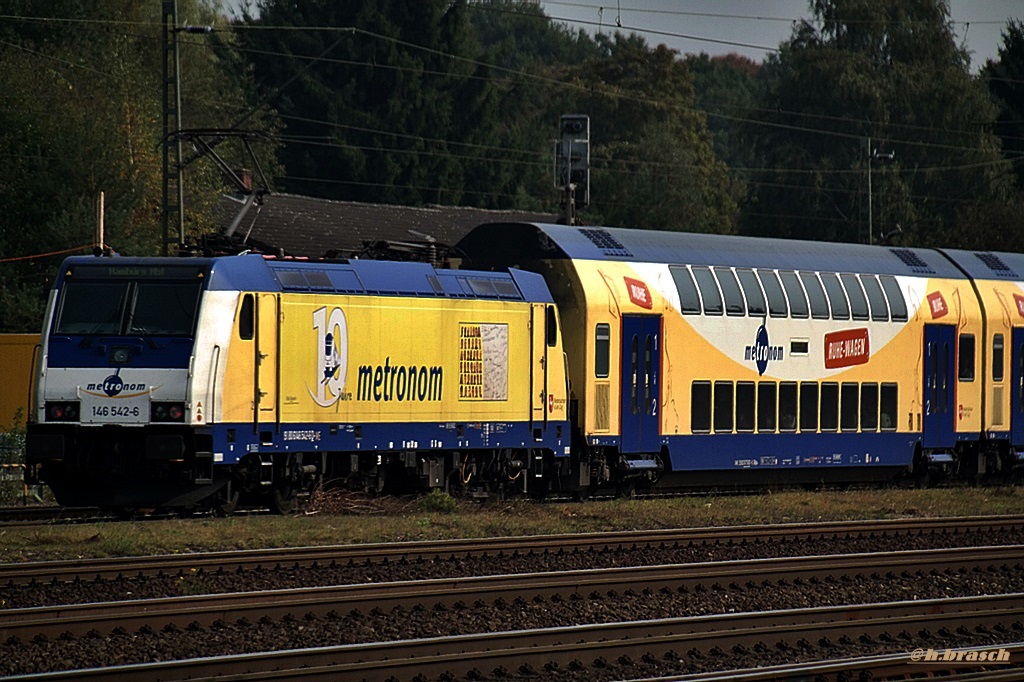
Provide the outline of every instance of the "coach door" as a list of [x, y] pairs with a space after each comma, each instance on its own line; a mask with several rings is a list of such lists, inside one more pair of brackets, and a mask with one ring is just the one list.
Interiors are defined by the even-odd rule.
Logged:
[[661, 316], [623, 315], [622, 322], [621, 424], [621, 452], [626, 453], [640, 452], [651, 453], [659, 451], [660, 379]]
[[279, 344], [279, 302], [276, 294], [259, 293], [256, 313], [255, 374], [254, 399], [255, 407], [255, 423], [276, 423], [278, 417], [277, 412]]
[[1011, 415], [1010, 419], [1011, 437], [1011, 444], [1016, 447], [1024, 446], [1024, 328], [1012, 328], [1012, 343], [1010, 355], [1012, 377], [1011, 394]]
[[955, 438], [956, 398], [955, 385], [955, 355], [956, 327], [952, 325], [925, 325], [924, 376], [924, 418], [922, 438], [923, 448], [936, 448], [953, 447]]
[[549, 347], [548, 336], [556, 331], [550, 328], [554, 319], [553, 305], [535, 304], [531, 306], [531, 316], [533, 368], [531, 375], [531, 392], [532, 396], [531, 415], [531, 423], [535, 439], [541, 439], [547, 426], [549, 397], [548, 388]]

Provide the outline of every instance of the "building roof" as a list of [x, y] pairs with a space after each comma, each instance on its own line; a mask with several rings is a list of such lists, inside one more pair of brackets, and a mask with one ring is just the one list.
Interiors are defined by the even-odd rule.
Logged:
[[[362, 251], [365, 242], [392, 241], [421, 243], [433, 238], [438, 244], [452, 246], [479, 224], [491, 222], [554, 222], [556, 215], [543, 213], [443, 206], [412, 207], [329, 200], [288, 194], [273, 194], [264, 196], [262, 205], [252, 206], [242, 219], [235, 232], [236, 236], [248, 238], [264, 249], [283, 249], [286, 256], [321, 257], [331, 250], [338, 257], [347, 257]], [[222, 200], [224, 228], [229, 226], [243, 206], [238, 200], [226, 197]]]

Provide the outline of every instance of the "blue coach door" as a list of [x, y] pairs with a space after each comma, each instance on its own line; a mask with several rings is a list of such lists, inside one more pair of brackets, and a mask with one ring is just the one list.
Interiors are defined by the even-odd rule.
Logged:
[[922, 443], [924, 448], [941, 448], [952, 447], [955, 443], [956, 396], [955, 385], [956, 375], [955, 371], [956, 327], [952, 325], [925, 325], [924, 344], [924, 417]]
[[621, 453], [653, 453], [659, 451], [660, 381], [661, 316], [624, 315], [622, 319], [621, 432]]
[[1011, 435], [1011, 444], [1017, 448], [1024, 447], [1024, 328], [1013, 328], [1010, 358], [1012, 376], [1011, 395], [1011, 415], [1010, 419]]

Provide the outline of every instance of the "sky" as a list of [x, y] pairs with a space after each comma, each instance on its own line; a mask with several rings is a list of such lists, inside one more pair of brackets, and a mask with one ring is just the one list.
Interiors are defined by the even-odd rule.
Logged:
[[[705, 52], [712, 56], [734, 52], [762, 61], [769, 52], [790, 37], [794, 22], [811, 16], [808, 0], [541, 0], [545, 13], [552, 18], [582, 28], [592, 33], [599, 31], [612, 32], [619, 24], [625, 32], [638, 32], [652, 45], [663, 43], [683, 54]], [[964, 41], [971, 56], [972, 70], [976, 72], [989, 59], [997, 59], [1002, 33], [1009, 19], [1024, 19], [1024, 2], [1020, 0], [950, 0], [951, 17], [957, 40]]]
[[[594, 33], [599, 31], [612, 32], [619, 24], [623, 31], [640, 33], [652, 45], [663, 43], [683, 54], [705, 52], [712, 56], [734, 52], [761, 61], [791, 35], [794, 22], [811, 16], [808, 0], [539, 0], [548, 17]], [[977, 72], [987, 59], [997, 59], [1002, 33], [1009, 19], [1024, 19], [1024, 0], [949, 0], [955, 34], [971, 54], [972, 71]], [[223, 0], [230, 12], [239, 7], [245, 0]]]

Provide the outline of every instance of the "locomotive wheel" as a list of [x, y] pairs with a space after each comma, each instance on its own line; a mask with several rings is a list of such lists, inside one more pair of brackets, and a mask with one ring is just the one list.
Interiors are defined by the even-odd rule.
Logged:
[[234, 481], [230, 481], [218, 492], [213, 511], [218, 516], [229, 516], [237, 510], [241, 494], [240, 486], [236, 485]]
[[276, 486], [267, 495], [267, 500], [270, 508], [273, 513], [284, 515], [290, 513], [294, 510], [296, 503], [296, 493], [295, 489], [291, 484], [286, 482]]

